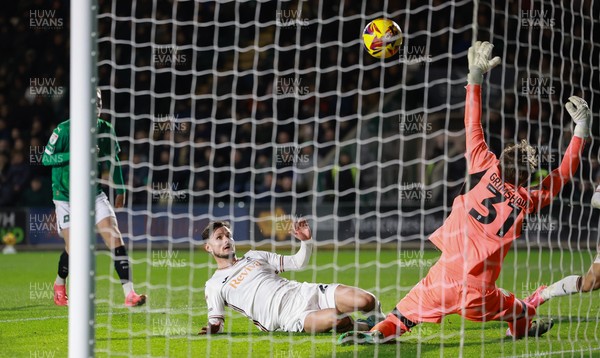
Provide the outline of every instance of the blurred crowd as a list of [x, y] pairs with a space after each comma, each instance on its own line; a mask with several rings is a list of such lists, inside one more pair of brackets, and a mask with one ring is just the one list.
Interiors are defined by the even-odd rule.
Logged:
[[[131, 204], [168, 201], [207, 203], [212, 197], [221, 200], [292, 201], [308, 201], [317, 192], [320, 200], [356, 203], [356, 189], [369, 189], [381, 182], [361, 175], [360, 147], [355, 138], [378, 140], [378, 118], [368, 121], [363, 117], [386, 110], [382, 105], [388, 101], [406, 103], [411, 108], [437, 108], [434, 100], [446, 98], [427, 84], [427, 73], [437, 72], [459, 76], [466, 72], [466, 50], [471, 42], [472, 4], [448, 6], [439, 0], [426, 7], [413, 0], [408, 7], [387, 3], [387, 10], [405, 30], [411, 24], [405, 42], [409, 52], [427, 49], [419, 57], [429, 59], [408, 71], [395, 60], [381, 61], [368, 57], [361, 48], [360, 33], [366, 19], [381, 15], [379, 1], [343, 1], [322, 5], [317, 1], [278, 3], [233, 2], [217, 5], [211, 2], [142, 2], [133, 7], [130, 3], [100, 0], [98, 72], [104, 107], [101, 117], [113, 123], [121, 149], [119, 154]], [[0, 45], [5, 55], [0, 60], [0, 206], [51, 205], [50, 170], [41, 165], [41, 156], [53, 128], [68, 117], [69, 43], [69, 13], [64, 1], [33, 0], [6, 3], [0, 17]], [[511, 93], [501, 100], [483, 104], [489, 112], [488, 134], [492, 149], [498, 154], [504, 144], [522, 138], [560, 150], [561, 137], [555, 129], [564, 126], [564, 119], [549, 99], [538, 101]], [[432, 133], [427, 143], [426, 158], [437, 161], [426, 170], [427, 176], [412, 179], [426, 183], [445, 183], [432, 200], [436, 201], [454, 195], [465, 175], [460, 140]], [[555, 72], [540, 56], [542, 49], [516, 52], [517, 42], [495, 39], [498, 48], [506, 48], [507, 67], [514, 69], [538, 57], [542, 71]], [[506, 21], [490, 21], [495, 15], [484, 1], [479, 19], [481, 35], [491, 38], [504, 33]], [[584, 166], [584, 178], [600, 181], [599, 162], [592, 157]], [[105, 165], [102, 176], [104, 185], [109, 184], [110, 165]], [[46, 27], [36, 25], [40, 19], [54, 20]], [[576, 74], [586, 78], [589, 67]], [[559, 88], [561, 94], [574, 89]], [[173, 18], [177, 21], [156, 22]], [[539, 32], [540, 39], [549, 35]]]

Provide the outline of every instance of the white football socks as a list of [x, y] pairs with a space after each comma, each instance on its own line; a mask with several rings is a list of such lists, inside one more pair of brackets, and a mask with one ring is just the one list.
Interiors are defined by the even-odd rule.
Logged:
[[572, 275], [564, 278], [556, 282], [549, 286], [541, 292], [541, 296], [544, 300], [548, 300], [555, 297], [559, 297], [568, 295], [579, 292], [577, 285], [582, 276], [576, 275]]
[[133, 291], [133, 284], [132, 282], [128, 282], [122, 285], [125, 296], [126, 298], [129, 294], [129, 293]]
[[64, 285], [66, 284], [66, 280], [57, 275], [55, 282], [58, 285]]

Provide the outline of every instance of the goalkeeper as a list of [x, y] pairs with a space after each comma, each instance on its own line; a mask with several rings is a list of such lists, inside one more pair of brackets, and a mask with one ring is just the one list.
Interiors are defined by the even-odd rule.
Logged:
[[[42, 160], [43, 164], [52, 167], [52, 187], [58, 230], [65, 242], [65, 249], [59, 258], [58, 273], [54, 286], [54, 303], [60, 306], [68, 305], [68, 299], [65, 286], [69, 268], [70, 216], [69, 193], [69, 163], [70, 153], [69, 142], [70, 120], [66, 120], [58, 125], [54, 130], [45, 149]], [[113, 255], [115, 268], [121, 281], [125, 296], [125, 305], [130, 307], [143, 305], [146, 299], [146, 295], [139, 295], [135, 292], [131, 281], [130, 262], [117, 223], [115, 213], [107, 197], [98, 184], [96, 191], [95, 209], [96, 213], [96, 226], [103, 240]], [[109, 157], [114, 152], [113, 180], [117, 187], [117, 194], [115, 200], [115, 208], [121, 208], [124, 204], [123, 178], [118, 155], [120, 149], [114, 130], [110, 123], [97, 118], [97, 154], [100, 158]], [[97, 113], [99, 117], [102, 106], [101, 91], [97, 89]], [[84, 239], [88, 238], [74, 238], [75, 240]]]
[[[525, 299], [536, 307], [544, 303], [552, 298], [564, 296], [578, 293], [589, 292], [600, 289], [600, 246], [598, 246], [597, 254], [591, 266], [585, 275], [570, 275], [548, 286], [540, 286], [532, 295]], [[600, 209], [600, 185], [598, 185], [592, 198], [591, 203], [592, 207]]]
[[505, 148], [498, 159], [489, 149], [485, 141], [481, 121], [481, 86], [483, 74], [501, 62], [500, 57], [490, 58], [493, 46], [487, 42], [476, 42], [468, 51], [469, 70], [465, 114], [466, 140], [466, 157], [468, 165], [468, 176], [461, 195], [456, 197], [450, 214], [442, 226], [431, 235], [430, 239], [442, 252], [441, 257], [424, 278], [400, 301], [392, 312], [369, 332], [350, 332], [340, 336], [340, 342], [376, 343], [390, 340], [407, 332], [416, 325], [423, 322], [440, 323], [445, 315], [458, 314], [472, 321], [507, 321], [509, 325], [508, 335], [516, 339], [528, 336], [540, 336], [552, 327], [552, 320], [531, 321], [537, 309], [532, 304], [518, 299], [513, 294], [496, 286], [504, 258], [510, 249], [513, 240], [520, 238], [524, 216], [535, 212], [548, 205], [577, 169], [585, 138], [589, 130], [590, 112], [584, 100], [573, 96], [565, 107], [576, 123], [574, 135], [559, 167], [542, 181], [540, 190], [528, 190], [525, 186], [537, 167], [536, 151], [524, 141]]
[[[312, 249], [312, 240], [311, 231], [306, 221], [302, 219], [294, 224], [293, 235], [301, 241], [301, 247], [295, 255], [286, 256], [264, 251], [250, 251], [240, 258], [235, 255], [235, 246], [228, 222], [218, 221], [209, 223], [202, 235], [205, 242], [205, 248], [216, 260], [218, 269], [205, 284], [205, 296], [208, 308], [208, 323], [199, 334], [211, 334], [223, 332], [225, 305], [248, 317], [261, 331], [311, 332], [315, 333], [326, 332], [332, 329], [343, 332], [353, 329], [356, 323], [357, 329], [369, 330], [382, 316], [380, 304], [372, 294], [358, 288], [335, 284], [326, 284], [302, 283], [285, 279], [277, 275], [285, 270], [292, 271], [303, 269], [308, 264]], [[369, 318], [354, 322], [347, 314], [356, 311], [362, 311]]]

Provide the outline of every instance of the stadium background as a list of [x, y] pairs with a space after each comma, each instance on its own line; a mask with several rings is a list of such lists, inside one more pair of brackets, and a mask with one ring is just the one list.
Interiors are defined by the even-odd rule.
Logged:
[[[387, 242], [422, 240], [442, 222], [464, 180], [463, 88], [467, 69], [466, 50], [472, 41], [473, 5], [470, 1], [388, 4], [385, 12], [398, 22], [407, 36], [400, 57], [381, 62], [366, 55], [359, 38], [364, 22], [383, 8], [381, 1], [349, 2], [320, 1], [303, 1], [301, 19], [294, 16], [297, 2], [238, 3], [150, 2], [135, 3], [100, 1], [98, 72], [105, 106], [101, 117], [113, 123], [123, 152], [119, 153], [127, 186], [127, 209], [118, 212], [122, 232], [135, 243], [196, 240], [209, 215], [233, 216], [240, 241], [286, 238], [267, 215], [312, 215], [324, 219], [316, 223], [317, 238]], [[55, 232], [50, 185], [50, 169], [41, 165], [43, 149], [55, 125], [69, 117], [69, 12], [68, 2], [36, 0], [5, 4], [0, 15], [0, 45], [4, 54], [0, 60], [0, 199], [3, 233], [20, 228], [21, 245], [41, 246], [61, 243]], [[598, 91], [599, 39], [581, 37], [592, 33], [590, 15], [548, 6], [554, 26], [526, 28], [521, 22], [524, 9], [538, 9], [540, 3], [479, 2], [477, 37], [491, 41], [504, 62], [484, 86], [484, 128], [491, 148], [497, 155], [505, 144], [524, 138], [547, 148], [541, 168], [550, 170], [557, 165], [568, 136], [562, 132], [571, 122], [562, 105], [571, 93], [591, 100], [594, 139], [598, 137]], [[592, 190], [600, 181], [597, 140], [590, 141], [577, 176], [559, 195], [563, 198], [544, 212], [543, 227], [524, 232], [528, 238], [551, 244], [558, 238], [580, 244], [593, 243], [598, 219], [588, 208]], [[32, 9], [55, 9], [54, 17], [63, 19], [63, 26], [36, 29], [31, 27]], [[552, 95], [532, 95], [530, 78], [550, 80], [537, 89], [552, 91]], [[109, 170], [107, 166], [102, 181], [112, 199]], [[172, 48], [177, 56], [166, 61], [158, 59]], [[598, 3], [584, 2], [593, 14], [598, 14]], [[40, 93], [36, 88], [45, 87], [54, 93]], [[289, 152], [301, 154], [289, 159]]]

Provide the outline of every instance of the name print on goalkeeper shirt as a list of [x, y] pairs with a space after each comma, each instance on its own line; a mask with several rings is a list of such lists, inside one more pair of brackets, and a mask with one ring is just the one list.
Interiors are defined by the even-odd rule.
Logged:
[[503, 180], [496, 173], [492, 173], [490, 179], [491, 179], [491, 183], [509, 202], [514, 204], [522, 208], [526, 208], [528, 203], [525, 199], [517, 195], [515, 191], [509, 191], [507, 187], [504, 184]]
[[248, 275], [251, 272], [256, 269], [256, 268], [261, 266], [261, 262], [257, 260], [251, 263], [247, 266], [243, 268], [242, 272], [232, 280], [229, 284], [231, 287], [236, 288], [239, 286]]

